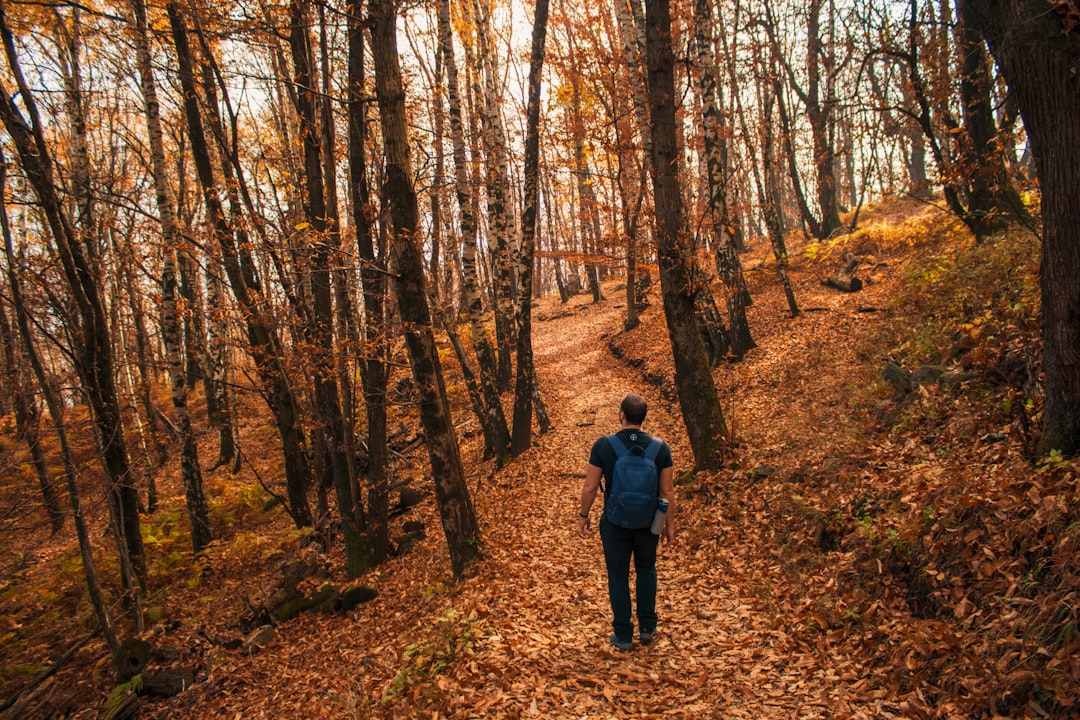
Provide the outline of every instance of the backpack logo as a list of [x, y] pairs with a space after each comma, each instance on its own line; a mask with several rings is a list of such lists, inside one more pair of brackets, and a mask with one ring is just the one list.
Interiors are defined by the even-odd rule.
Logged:
[[657, 508], [659, 485], [659, 471], [655, 461], [663, 442], [658, 438], [654, 438], [643, 452], [639, 446], [628, 447], [615, 435], [610, 435], [607, 440], [616, 454], [616, 459], [608, 493], [605, 498], [605, 515], [612, 524], [629, 529], [647, 528], [651, 525]]

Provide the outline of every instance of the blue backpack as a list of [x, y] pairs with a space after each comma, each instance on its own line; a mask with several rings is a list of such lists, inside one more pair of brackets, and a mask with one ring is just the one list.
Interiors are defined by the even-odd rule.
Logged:
[[607, 438], [616, 455], [613, 472], [605, 498], [605, 516], [612, 524], [629, 529], [647, 528], [652, 524], [658, 504], [659, 474], [656, 459], [662, 446], [662, 440], [654, 437], [643, 452], [639, 446], [628, 448], [614, 433]]

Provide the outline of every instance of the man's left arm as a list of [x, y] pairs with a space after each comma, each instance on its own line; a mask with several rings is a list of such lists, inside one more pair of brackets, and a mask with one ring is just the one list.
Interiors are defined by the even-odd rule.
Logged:
[[585, 479], [581, 495], [578, 523], [579, 533], [584, 537], [588, 536], [591, 526], [589, 512], [595, 500], [600, 484], [603, 469], [590, 463], [586, 467]]

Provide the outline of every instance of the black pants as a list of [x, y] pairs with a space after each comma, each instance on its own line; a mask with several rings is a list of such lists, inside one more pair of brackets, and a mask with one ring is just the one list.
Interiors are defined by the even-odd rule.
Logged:
[[634, 630], [629, 582], [630, 563], [633, 558], [636, 577], [637, 618], [640, 630], [654, 631], [657, 625], [656, 602], [657, 582], [656, 561], [659, 536], [652, 534], [648, 527], [640, 529], [627, 529], [614, 525], [602, 517], [599, 527], [603, 545], [607, 569], [609, 597], [613, 615], [613, 632], [620, 642], [632, 642]]

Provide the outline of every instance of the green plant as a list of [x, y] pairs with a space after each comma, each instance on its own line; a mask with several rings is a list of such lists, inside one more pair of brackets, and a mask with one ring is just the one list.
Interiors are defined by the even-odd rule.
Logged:
[[118, 685], [112, 689], [105, 704], [106, 711], [113, 711], [120, 707], [126, 700], [129, 695], [135, 695], [142, 691], [143, 683], [143, 679], [141, 673], [136, 675], [126, 682]]
[[[404, 664], [390, 684], [386, 694], [388, 700], [398, 699], [404, 689], [431, 684], [439, 676], [450, 670], [462, 654], [472, 649], [485, 632], [484, 626], [474, 613], [464, 617], [451, 607], [443, 611], [427, 629], [431, 638], [408, 645], [404, 651]], [[411, 701], [422, 705], [424, 698], [415, 698]], [[440, 692], [436, 683], [431, 691], [436, 693]]]
[[1038, 463], [1041, 469], [1045, 471], [1050, 471], [1060, 469], [1070, 464], [1070, 461], [1063, 456], [1061, 451], [1057, 449], [1052, 449], [1046, 457], [1041, 458]]

